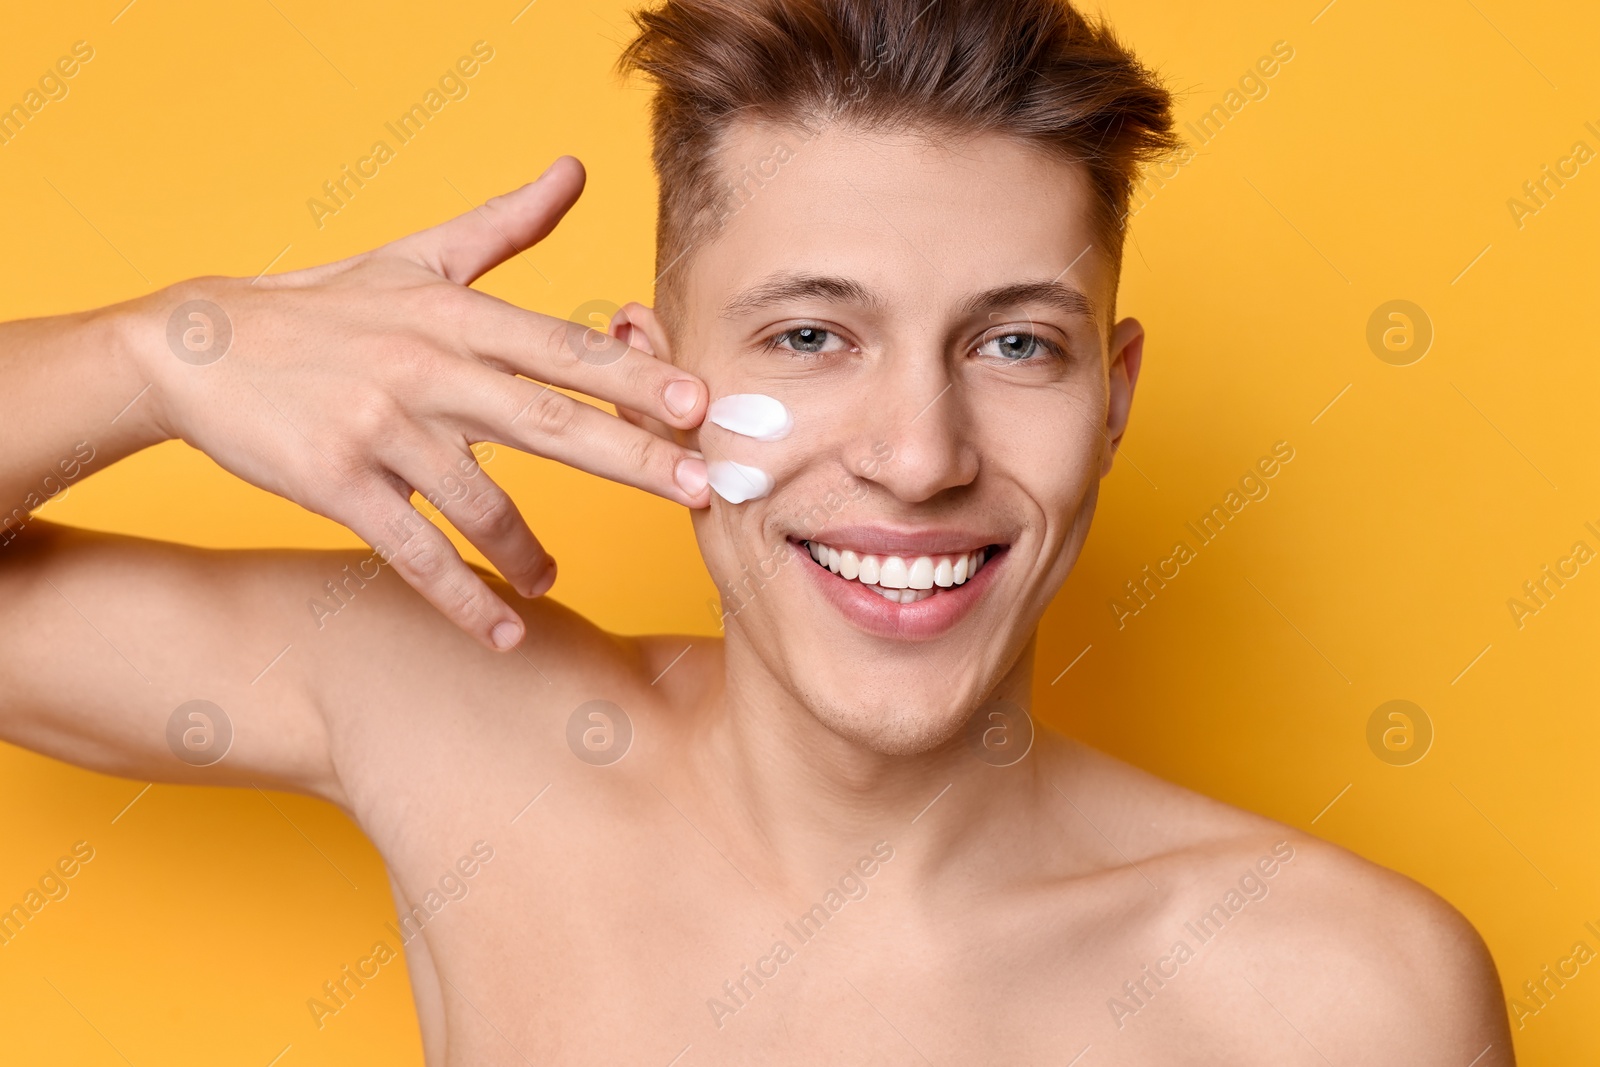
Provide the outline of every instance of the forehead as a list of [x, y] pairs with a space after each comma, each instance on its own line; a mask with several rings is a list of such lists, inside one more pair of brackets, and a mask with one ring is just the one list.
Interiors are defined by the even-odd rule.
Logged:
[[1086, 293], [1098, 307], [1109, 308], [1114, 282], [1114, 259], [1097, 239], [1091, 188], [1084, 168], [1010, 136], [986, 133], [953, 140], [904, 130], [883, 131], [833, 124], [814, 134], [750, 123], [731, 129], [719, 154], [725, 196], [718, 209], [720, 221], [683, 254], [685, 310], [689, 319], [720, 315], [729, 294], [769, 275], [807, 273], [853, 278], [884, 298], [885, 305], [913, 315], [957, 306], [972, 294], [1015, 282], [1061, 281]]

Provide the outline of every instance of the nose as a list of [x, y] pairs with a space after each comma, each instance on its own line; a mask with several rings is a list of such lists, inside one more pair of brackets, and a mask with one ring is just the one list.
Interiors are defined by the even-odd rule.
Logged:
[[865, 422], [866, 431], [853, 445], [847, 458], [854, 473], [880, 486], [901, 501], [914, 504], [924, 502], [947, 490], [972, 483], [981, 463], [973, 439], [969, 408], [959, 383], [943, 359], [926, 361], [914, 368], [898, 361], [886, 368], [893, 381], [878, 380], [869, 388], [865, 404], [871, 415]]

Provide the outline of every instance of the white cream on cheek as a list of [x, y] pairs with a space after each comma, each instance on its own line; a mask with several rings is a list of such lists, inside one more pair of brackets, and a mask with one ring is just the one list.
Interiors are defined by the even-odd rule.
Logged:
[[707, 421], [737, 434], [761, 441], [777, 441], [787, 436], [793, 427], [793, 420], [787, 408], [775, 398], [761, 394], [733, 394], [719, 398], [708, 408]]
[[737, 504], [765, 497], [775, 485], [773, 477], [762, 469], [728, 460], [714, 460], [707, 463], [709, 485], [714, 491], [729, 503]]
[[[731, 432], [755, 440], [769, 442], [780, 440], [788, 435], [793, 427], [793, 419], [787, 408], [775, 398], [761, 394], [731, 394], [714, 401], [708, 410], [707, 421]], [[774, 488], [775, 480], [768, 472], [758, 467], [729, 460], [713, 460], [707, 463], [710, 487], [727, 502], [737, 504], [765, 497]]]

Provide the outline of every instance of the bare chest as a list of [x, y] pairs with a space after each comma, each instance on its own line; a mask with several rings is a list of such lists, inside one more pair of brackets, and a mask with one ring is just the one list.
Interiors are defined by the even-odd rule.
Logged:
[[[1138, 1063], [1160, 1053], [1170, 1062], [1208, 1062], [1202, 1050], [1229, 1044], [1206, 1018], [1218, 1006], [1216, 977], [1204, 959], [1158, 988], [1145, 975], [1138, 934], [1053, 917], [1031, 900], [999, 894], [947, 914], [931, 914], [915, 901], [905, 844], [873, 850], [867, 842], [807, 892], [778, 891], [680, 818], [681, 834], [668, 823], [601, 833], [597, 827], [507, 837], [487, 859], [464, 848], [468, 861], [397, 900], [398, 922], [390, 931], [408, 959], [425, 1036], [436, 1064], [525, 1063], [787, 1064], [1064, 1063], [1095, 1049], [1094, 1064]], [[1133, 1003], [1123, 982], [1145, 991], [1134, 1016], [1111, 1005]]]

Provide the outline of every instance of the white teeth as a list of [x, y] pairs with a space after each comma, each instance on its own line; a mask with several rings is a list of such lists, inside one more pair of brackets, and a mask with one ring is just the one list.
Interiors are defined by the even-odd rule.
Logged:
[[897, 603], [912, 603], [932, 595], [936, 588], [946, 589], [964, 584], [984, 565], [988, 556], [987, 548], [958, 555], [912, 557], [859, 555], [852, 550], [842, 550], [814, 541], [806, 541], [805, 546], [815, 562], [845, 579], [858, 581]]
[[913, 603], [925, 599], [933, 594], [931, 590], [927, 591], [908, 589], [887, 589], [877, 586], [869, 586], [873, 591], [893, 602], [904, 604]]

